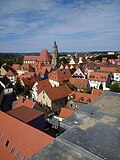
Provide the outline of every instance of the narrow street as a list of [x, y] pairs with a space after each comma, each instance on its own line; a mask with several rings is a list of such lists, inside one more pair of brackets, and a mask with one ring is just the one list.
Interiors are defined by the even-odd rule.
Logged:
[[2, 103], [0, 109], [5, 112], [11, 110], [12, 108], [12, 104], [14, 100], [15, 102], [15, 96], [13, 94], [13, 88], [7, 88], [9, 89], [5, 89], [5, 95]]

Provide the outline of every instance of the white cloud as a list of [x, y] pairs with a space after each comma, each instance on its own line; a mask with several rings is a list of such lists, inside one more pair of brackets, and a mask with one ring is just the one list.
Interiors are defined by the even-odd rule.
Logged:
[[[49, 0], [20, 0], [22, 1], [14, 0], [4, 1], [0, 2], [1, 9], [0, 10], [0, 49], [4, 51], [10, 50], [13, 51], [19, 50], [20, 51], [38, 51], [40, 47], [40, 49], [45, 47], [51, 49], [51, 43], [55, 40], [57, 40], [59, 44], [62, 49], [60, 50], [73, 50], [77, 51], [82, 50], [96, 50], [98, 47], [100, 50], [109, 48], [120, 49], [118, 43], [120, 40], [120, 28], [119, 30], [120, 23], [119, 0], [111, 0], [91, 1], [88, 3], [84, 3], [87, 1], [82, 0], [78, 1], [78, 0], [73, 3], [66, 4], [55, 1]], [[103, 42], [106, 40], [106, 43]], [[111, 41], [115, 41], [114, 43]]]

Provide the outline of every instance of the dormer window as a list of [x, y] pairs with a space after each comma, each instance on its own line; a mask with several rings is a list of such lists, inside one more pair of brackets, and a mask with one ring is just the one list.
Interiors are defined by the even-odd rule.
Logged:
[[25, 160], [25, 157], [23, 156], [19, 159], [21, 160]]
[[4, 135], [1, 135], [1, 141], [4, 141], [4, 137], [5, 139]]
[[13, 146], [12, 149], [10, 151], [11, 155], [14, 151], [15, 149]]
[[17, 150], [14, 157], [17, 158], [19, 154], [19, 152]]

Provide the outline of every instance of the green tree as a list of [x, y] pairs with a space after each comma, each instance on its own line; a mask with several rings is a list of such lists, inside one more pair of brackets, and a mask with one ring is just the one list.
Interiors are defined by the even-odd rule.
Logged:
[[24, 88], [21, 84], [19, 79], [18, 78], [15, 84], [14, 89], [16, 95], [22, 95], [24, 91]]
[[112, 84], [109, 86], [110, 90], [111, 91], [116, 92], [120, 92], [120, 83], [115, 82], [117, 83]]

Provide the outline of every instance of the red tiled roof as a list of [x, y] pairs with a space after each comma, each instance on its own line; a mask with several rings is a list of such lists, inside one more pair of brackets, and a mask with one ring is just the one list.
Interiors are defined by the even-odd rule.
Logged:
[[37, 61], [40, 56], [24, 56], [24, 61], [36, 61], [37, 63]]
[[17, 108], [23, 106], [30, 107], [28, 108], [33, 108], [33, 107], [35, 104], [36, 103], [31, 100], [27, 98], [25, 98], [21, 96], [20, 95], [19, 99], [18, 99], [16, 104], [14, 108]]
[[75, 78], [71, 77], [69, 81], [70, 83], [74, 85], [77, 89], [83, 89], [87, 88], [88, 82], [88, 80], [87, 79]]
[[63, 84], [64, 81], [68, 81], [70, 79], [71, 75], [70, 70], [68, 69], [64, 69], [60, 70], [62, 69], [58, 69], [55, 71], [51, 71], [53, 72], [49, 73], [49, 79], [50, 79], [54, 80], [60, 83], [61, 84]]
[[60, 112], [59, 117], [66, 119], [70, 116], [76, 111], [65, 108], [62, 108]]
[[46, 90], [52, 87], [48, 79], [44, 80], [37, 81], [37, 83], [38, 83], [36, 87], [37, 88], [37, 92], [38, 94], [44, 90]]
[[44, 114], [43, 112], [30, 108], [28, 107], [23, 106], [16, 108], [9, 111], [6, 113], [18, 119], [19, 120], [23, 121], [23, 122], [27, 123]]
[[103, 72], [91, 72], [88, 79], [91, 80], [96, 81], [105, 82], [109, 79], [108, 78], [109, 73]]
[[74, 100], [74, 101], [82, 103], [86, 103], [87, 104], [94, 100], [95, 99], [99, 96], [103, 94], [105, 92], [100, 90], [94, 89], [93, 89], [91, 94], [84, 93], [82, 92], [78, 92], [72, 91], [71, 95], [73, 96]]
[[45, 49], [43, 49], [40, 54], [40, 61], [43, 62], [50, 62], [51, 60], [51, 58], [47, 50]]
[[45, 91], [48, 96], [49, 97], [51, 101], [55, 101], [60, 99], [65, 98], [71, 93], [71, 90], [66, 86], [65, 85], [61, 86], [52, 88], [50, 88]]
[[17, 76], [17, 78], [21, 79], [26, 78], [30, 78], [36, 76], [35, 72], [25, 72], [25, 73]]
[[17, 70], [19, 68], [20, 64], [13, 64], [12, 67], [13, 69]]
[[31, 72], [35, 72], [34, 71], [33, 67], [29, 64], [22, 64], [18, 69], [18, 70], [22, 70]]
[[11, 67], [9, 67], [9, 69], [7, 73], [6, 72], [6, 76], [13, 76], [17, 75], [17, 71]]
[[[26, 124], [20, 121], [5, 113], [1, 111], [0, 112], [0, 139], [3, 134], [4, 138], [3, 141], [0, 141], [0, 160], [6, 160], [19, 159], [23, 156], [27, 159], [29, 158], [37, 152], [42, 149], [46, 146], [53, 141], [53, 138], [50, 136], [37, 129]], [[15, 157], [17, 150], [18, 152], [18, 156], [16, 159]], [[14, 147], [14, 149], [13, 153], [10, 153], [13, 147]]]
[[23, 82], [25, 86], [33, 86], [34, 84], [38, 79], [38, 78], [34, 76], [35, 77], [26, 78], [22, 78], [22, 82]]
[[108, 66], [110, 67], [100, 67], [100, 71], [108, 72], [117, 73], [119, 71], [118, 67], [116, 67], [110, 66], [112, 67]]

